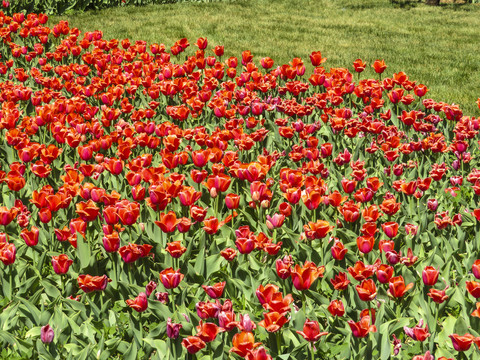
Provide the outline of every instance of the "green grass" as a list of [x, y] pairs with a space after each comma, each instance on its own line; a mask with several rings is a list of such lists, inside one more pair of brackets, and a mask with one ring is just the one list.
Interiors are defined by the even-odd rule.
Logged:
[[[480, 35], [480, 5], [449, 5], [433, 7], [405, 0], [397, 0], [393, 3], [389, 0], [242, 0], [222, 2], [192, 3], [185, 2], [177, 4], [119, 8], [51, 18], [52, 22], [64, 19], [82, 31], [102, 30], [106, 38], [145, 40], [149, 43], [163, 43], [170, 47], [178, 38], [187, 37], [192, 44], [199, 37], [208, 37], [209, 49], [216, 45], [224, 45], [227, 56], [239, 56], [243, 50], [251, 50], [257, 60], [268, 55], [278, 64], [286, 63], [294, 57], [300, 57], [307, 61], [311, 51], [320, 51], [329, 60], [323, 65], [327, 67], [347, 67], [352, 69], [352, 62], [357, 58], [361, 58], [371, 64], [376, 59], [386, 59], [388, 75], [404, 70], [414, 81], [426, 84], [430, 90], [428, 96], [440, 101], [459, 104], [466, 114], [479, 116], [480, 112], [475, 102], [480, 95], [480, 52], [478, 46]], [[368, 76], [375, 76], [370, 68]], [[197, 48], [192, 46], [188, 49], [192, 52]]]

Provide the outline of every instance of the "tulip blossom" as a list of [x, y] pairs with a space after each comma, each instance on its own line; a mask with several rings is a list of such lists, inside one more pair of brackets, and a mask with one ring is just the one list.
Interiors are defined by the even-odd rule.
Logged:
[[189, 354], [194, 354], [201, 350], [201, 349], [205, 348], [206, 344], [200, 337], [196, 336], [188, 336], [182, 340], [182, 345], [185, 347]]
[[69, 259], [67, 255], [63, 254], [56, 256], [52, 256], [52, 258], [51, 262], [54, 270], [56, 274], [63, 274], [67, 273], [70, 266], [73, 262], [73, 260]]
[[181, 270], [173, 270], [173, 268], [168, 268], [160, 272], [159, 276], [162, 283], [166, 289], [172, 289], [177, 287], [184, 277], [184, 275], [179, 271]]
[[146, 293], [142, 292], [134, 299], [128, 299], [125, 301], [127, 305], [133, 309], [138, 312], [142, 312], [146, 310], [148, 306], [148, 302]]
[[423, 328], [423, 319], [421, 319], [417, 325], [413, 328], [410, 328], [406, 326], [404, 326], [404, 330], [406, 335], [407, 335], [414, 340], [422, 342], [428, 338], [431, 334], [428, 333], [428, 325]]
[[260, 321], [258, 325], [263, 327], [269, 332], [277, 332], [284, 324], [288, 322], [288, 319], [283, 315], [277, 312], [270, 312], [268, 313], [264, 313], [264, 320]]
[[388, 295], [395, 298], [399, 298], [404, 296], [406, 292], [412, 288], [414, 284], [412, 283], [406, 285], [402, 276], [398, 276], [390, 279], [389, 284], [389, 290], [387, 291]]
[[318, 321], [312, 321], [307, 318], [304, 325], [303, 330], [304, 331], [297, 331], [297, 333], [303, 336], [305, 340], [306, 340], [313, 343], [313, 342], [317, 342], [321, 337], [326, 335], [329, 333], [327, 332], [320, 332], [320, 327]]
[[54, 338], [54, 331], [48, 324], [44, 326], [41, 329], [40, 337], [42, 342], [48, 344], [52, 342]]
[[217, 283], [212, 286], [208, 286], [202, 285], [202, 287], [207, 294], [209, 296], [214, 299], [220, 298], [222, 296], [223, 292], [226, 282], [219, 282], [221, 283]]
[[371, 319], [369, 315], [364, 315], [366, 316], [361, 317], [360, 321], [356, 323], [354, 321], [350, 320], [348, 322], [354, 336], [357, 337], [361, 338], [365, 337], [371, 332], [376, 332], [377, 330], [375, 325], [370, 325], [370, 321]]
[[168, 338], [174, 339], [178, 338], [179, 334], [179, 332], [182, 328], [183, 327], [181, 324], [177, 323], [173, 323], [171, 318], [168, 318], [167, 321], [167, 330], [166, 330]]
[[306, 261], [302, 268], [298, 263], [291, 272], [292, 281], [294, 285], [297, 290], [304, 290], [309, 289], [312, 283], [319, 277], [323, 277], [324, 267], [317, 267], [313, 262]]

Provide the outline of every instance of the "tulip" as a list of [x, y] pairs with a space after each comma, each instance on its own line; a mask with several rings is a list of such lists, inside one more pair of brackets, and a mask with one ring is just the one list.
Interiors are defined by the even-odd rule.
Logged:
[[83, 275], [79, 275], [77, 279], [78, 284], [81, 290], [87, 293], [94, 291], [103, 291], [111, 280], [106, 275], [100, 276]]
[[291, 272], [292, 281], [294, 285], [297, 290], [305, 290], [309, 289], [311, 285], [319, 276], [323, 276], [324, 268], [322, 267], [317, 267], [314, 263], [306, 261], [303, 267], [297, 264]]
[[350, 282], [347, 278], [347, 277], [346, 273], [340, 272], [332, 279], [330, 279], [331, 284], [333, 285], [335, 290], [337, 290], [341, 291], [347, 288]]
[[167, 331], [167, 335], [170, 339], [174, 339], [178, 338], [180, 329], [183, 327], [181, 324], [177, 323], [172, 323], [172, 319], [168, 317], [167, 322], [167, 328], [166, 333]]
[[259, 286], [256, 291], [256, 295], [258, 299], [262, 305], [269, 302], [272, 299], [273, 295], [279, 291], [279, 287], [275, 285], [269, 284], [268, 283], [265, 287], [262, 285]]
[[421, 319], [417, 325], [413, 328], [408, 328], [410, 327], [404, 326], [404, 328], [405, 334], [412, 338], [413, 340], [422, 342], [428, 338], [431, 334], [428, 333], [428, 324], [424, 329], [423, 326], [423, 319]]
[[282, 259], [277, 259], [276, 262], [276, 268], [277, 274], [280, 278], [284, 280], [291, 276], [291, 268], [293, 264], [293, 261], [291, 255], [287, 255]]
[[183, 246], [182, 246], [180, 241], [175, 241], [167, 244], [167, 246], [166, 251], [174, 258], [178, 258], [180, 257], [186, 252], [187, 248]]
[[222, 296], [226, 282], [225, 281], [223, 282], [217, 283], [212, 286], [208, 286], [202, 285], [202, 287], [207, 294], [209, 296], [214, 299], [220, 298]]
[[54, 270], [56, 274], [64, 274], [68, 272], [70, 266], [73, 262], [73, 260], [69, 259], [67, 255], [63, 254], [62, 254], [58, 256], [52, 256], [51, 262]]
[[393, 267], [385, 264], [381, 264], [377, 269], [376, 273], [378, 281], [383, 284], [389, 283], [389, 282], [393, 275], [394, 270]]
[[374, 281], [371, 279], [367, 279], [369, 280], [363, 280], [361, 284], [356, 286], [356, 289], [360, 299], [364, 301], [370, 301], [374, 299], [376, 297], [377, 291]]
[[467, 281], [466, 284], [467, 291], [474, 297], [478, 299], [479, 297], [480, 299], [480, 282], [472, 281]]
[[305, 340], [306, 340], [313, 343], [314, 342], [318, 341], [321, 337], [326, 335], [329, 333], [327, 332], [320, 332], [320, 327], [318, 321], [312, 321], [307, 318], [304, 324], [303, 331], [297, 331], [297, 333], [303, 336]]
[[221, 311], [218, 316], [219, 324], [219, 326], [225, 330], [226, 331], [230, 331], [239, 326], [239, 322], [235, 321], [236, 316], [234, 312], [230, 310], [231, 311]]
[[427, 202], [427, 207], [430, 211], [435, 212], [438, 207], [438, 201], [435, 199], [429, 199]]
[[251, 320], [249, 315], [247, 314], [243, 315], [240, 315], [239, 330], [250, 332], [256, 329], [256, 324]]
[[283, 224], [285, 219], [285, 215], [281, 214], [275, 213], [273, 217], [272, 217], [269, 215], [266, 216], [267, 219], [266, 224], [270, 231], [271, 230], [272, 232], [273, 229], [281, 227]]
[[200, 320], [199, 326], [196, 327], [197, 331], [197, 336], [206, 343], [214, 341], [216, 337], [219, 333], [224, 331], [225, 330], [212, 323], [205, 323], [204, 324], [202, 320]]
[[382, 228], [386, 236], [390, 238], [394, 238], [397, 235], [398, 231], [398, 223], [394, 222], [389, 222], [382, 224]]
[[52, 342], [54, 338], [54, 331], [48, 324], [44, 326], [41, 329], [40, 337], [42, 342], [48, 344]]
[[426, 295], [428, 296], [436, 303], [440, 304], [444, 302], [450, 296], [446, 295], [446, 290], [448, 289], [448, 285], [444, 290], [439, 290], [431, 288], [429, 291], [430, 292]]
[[231, 248], [226, 248], [220, 252], [220, 254], [224, 259], [228, 261], [232, 261], [236, 256], [237, 255], [237, 251], [235, 249]]
[[332, 256], [335, 260], [339, 261], [343, 260], [345, 256], [348, 251], [347, 247], [346, 249], [342, 242], [337, 239], [336, 239], [334, 244], [331, 248], [331, 252]]
[[240, 200], [240, 196], [236, 194], [232, 193], [228, 194], [227, 194], [225, 198], [225, 202], [228, 209], [232, 210], [233, 209], [237, 209], [239, 206]]
[[343, 316], [345, 313], [345, 309], [343, 304], [341, 300], [332, 300], [327, 309], [331, 314], [333, 316]]
[[146, 293], [142, 292], [134, 299], [127, 299], [126, 302], [127, 305], [138, 312], [142, 312], [146, 310], [148, 306], [148, 302]]
[[12, 243], [7, 243], [2, 246], [0, 244], [0, 262], [1, 260], [4, 265], [10, 265], [14, 263], [15, 262], [16, 254], [16, 248], [14, 244]]
[[430, 286], [434, 286], [438, 280], [439, 272], [438, 270], [431, 266], [426, 266], [428, 267], [425, 267], [422, 273], [422, 279], [425, 285]]
[[475, 278], [480, 279], [480, 259], [475, 260], [475, 261], [472, 266], [472, 271]]
[[357, 246], [360, 252], [364, 254], [368, 253], [372, 250], [374, 246], [375, 240], [373, 236], [359, 236], [361, 237], [357, 237]]
[[34, 246], [38, 244], [39, 238], [39, 230], [36, 226], [32, 226], [31, 230], [22, 229], [24, 230], [22, 230], [20, 235], [27, 245], [28, 246]]
[[250, 352], [262, 343], [254, 343], [254, 336], [252, 332], [248, 331], [243, 331], [240, 333], [235, 334], [232, 340], [233, 347], [231, 348], [229, 352], [233, 352], [240, 356], [240, 357], [245, 358]]
[[180, 270], [173, 270], [173, 268], [168, 268], [160, 272], [159, 276], [162, 283], [166, 289], [172, 289], [177, 287], [184, 277], [184, 275], [180, 273]]
[[390, 279], [389, 284], [389, 290], [387, 291], [388, 295], [393, 297], [395, 298], [399, 298], [403, 296], [408, 290], [412, 288], [414, 284], [412, 283], [409, 284], [405, 286], [405, 284], [404, 280], [402, 276], [398, 276]]
[[376, 332], [377, 330], [375, 325], [370, 325], [370, 317], [371, 316], [367, 315], [362, 317], [360, 321], [356, 323], [352, 320], [348, 321], [348, 323], [351, 329], [354, 336], [357, 337], [361, 338], [365, 337], [371, 332]]
[[263, 327], [269, 332], [277, 332], [284, 324], [288, 322], [288, 319], [283, 315], [277, 312], [270, 312], [268, 313], [264, 313], [264, 320], [260, 321], [258, 325]]
[[167, 292], [156, 292], [155, 295], [156, 300], [161, 302], [163, 304], [167, 304], [169, 300], [169, 297]]
[[200, 337], [196, 336], [188, 336], [188, 337], [182, 340], [182, 344], [187, 350], [189, 354], [194, 354], [201, 350], [201, 349], [205, 348], [206, 344]]
[[461, 336], [457, 334], [453, 334], [449, 335], [450, 339], [452, 340], [452, 344], [455, 350], [458, 351], [465, 351], [469, 350], [471, 346], [475, 339], [476, 338], [472, 335], [468, 333], [464, 334], [466, 335]]
[[151, 294], [157, 287], [157, 283], [153, 281], [150, 281], [146, 286], [146, 293], [147, 297], [151, 295]]

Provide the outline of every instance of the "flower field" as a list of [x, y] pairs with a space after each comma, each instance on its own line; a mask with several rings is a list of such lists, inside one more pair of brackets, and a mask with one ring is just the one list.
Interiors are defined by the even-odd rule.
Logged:
[[174, 45], [104, 38], [101, 31], [81, 32], [64, 21], [51, 25], [46, 15], [0, 14], [0, 88], [0, 199], [0, 326], [1, 358], [16, 359], [343, 359], [479, 359], [480, 342], [480, 208], [479, 119], [465, 115], [458, 106], [428, 98], [428, 88], [401, 72], [390, 74], [383, 59], [369, 64], [358, 58], [345, 68], [329, 68], [320, 50], [282, 65], [267, 57], [256, 60], [249, 50], [228, 59], [221, 44], [210, 44], [206, 38], [178, 40]]

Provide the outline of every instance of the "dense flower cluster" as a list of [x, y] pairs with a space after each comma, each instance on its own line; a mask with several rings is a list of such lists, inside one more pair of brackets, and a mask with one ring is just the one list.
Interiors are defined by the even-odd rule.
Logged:
[[[200, 352], [251, 359], [266, 359], [288, 353], [301, 359], [308, 354], [344, 358], [359, 356], [387, 359], [393, 353], [416, 359], [451, 358], [480, 344], [478, 326], [480, 289], [480, 267], [478, 239], [480, 212], [476, 204], [480, 189], [478, 119], [464, 115], [459, 107], [425, 98], [428, 89], [401, 72], [385, 77], [386, 64], [382, 59], [371, 63], [372, 77], [359, 77], [367, 72], [367, 63], [357, 58], [352, 68], [325, 68], [321, 52], [310, 53], [309, 64], [298, 58], [277, 67], [269, 57], [255, 62], [250, 50], [225, 59], [223, 46], [210, 47], [206, 38], [198, 38], [191, 53], [187, 39], [180, 39], [172, 46], [103, 38], [101, 31], [82, 33], [63, 21], [48, 28], [46, 15], [0, 14], [2, 45], [0, 63], [0, 183], [4, 205], [0, 207], [0, 275], [11, 280], [3, 295], [11, 301], [19, 290], [36, 307], [43, 308], [45, 300], [32, 294], [38, 289], [59, 302], [79, 301], [95, 311], [92, 316], [107, 318], [108, 302], [145, 322], [137, 331], [153, 330], [155, 340], [126, 331], [125, 338], [146, 353], [169, 351], [179, 358]], [[55, 342], [60, 333], [52, 319], [40, 332], [43, 343]], [[29, 276], [37, 276], [39, 283], [28, 297], [20, 284]], [[367, 342], [367, 347], [349, 344], [351, 338]], [[32, 260], [36, 270], [19, 270]], [[112, 351], [127, 353], [126, 346]]]

